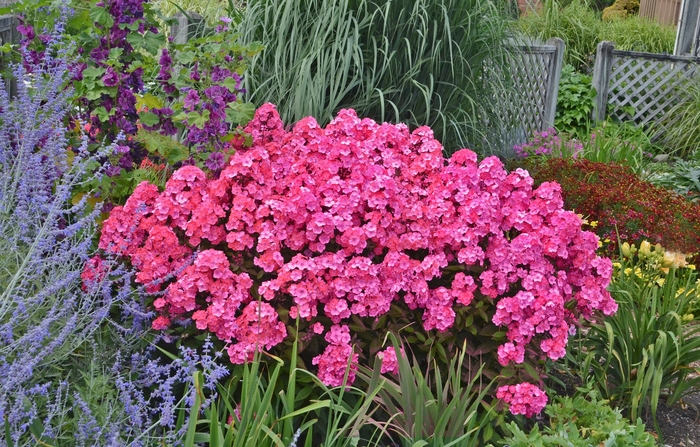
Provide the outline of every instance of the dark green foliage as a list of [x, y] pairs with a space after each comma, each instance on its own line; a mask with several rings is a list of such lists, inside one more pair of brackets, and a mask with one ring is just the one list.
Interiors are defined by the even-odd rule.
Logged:
[[572, 65], [567, 64], [562, 69], [561, 78], [559, 87], [556, 111], [555, 126], [560, 132], [571, 134], [578, 134], [583, 130], [585, 130], [590, 119], [594, 104], [593, 100], [596, 94], [595, 89], [591, 87], [592, 77], [576, 72]]

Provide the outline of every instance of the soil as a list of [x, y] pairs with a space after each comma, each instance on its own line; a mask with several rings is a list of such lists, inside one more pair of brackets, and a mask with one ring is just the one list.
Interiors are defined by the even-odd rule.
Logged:
[[[663, 441], [660, 445], [671, 447], [691, 447], [695, 446], [700, 447], [700, 389], [698, 392], [687, 396], [680, 403], [670, 407], [660, 401], [657, 411], [657, 418]], [[648, 431], [657, 436], [651, 415], [645, 415], [644, 420]]]

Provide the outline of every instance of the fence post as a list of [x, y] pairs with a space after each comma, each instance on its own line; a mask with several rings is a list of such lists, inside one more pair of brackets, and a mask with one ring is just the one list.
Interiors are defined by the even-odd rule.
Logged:
[[[19, 24], [17, 17], [11, 14], [0, 16], [0, 45], [7, 43], [15, 44], [19, 42], [20, 37], [17, 28]], [[5, 90], [10, 98], [15, 97], [17, 88], [16, 81], [12, 75], [5, 78]], [[0, 69], [6, 69], [8, 68], [1, 54], [0, 57]], [[4, 3], [0, 2], [0, 7], [4, 7], [14, 2], [12, 0]]]
[[195, 37], [198, 32], [202, 30], [205, 24], [203, 17], [195, 12], [189, 12], [186, 14], [182, 12], [178, 12], [172, 17], [178, 21], [171, 26], [170, 34], [173, 38], [173, 42], [176, 44], [184, 44], [194, 37]]
[[559, 38], [551, 38], [546, 43], [555, 47], [554, 55], [550, 63], [550, 73], [549, 73], [544, 114], [544, 123], [547, 128], [553, 128], [555, 119], [558, 95], [565, 45], [564, 41]]
[[696, 28], [698, 25], [698, 16], [700, 9], [700, 0], [683, 0], [681, 8], [677, 34], [673, 54], [679, 56], [689, 54], [693, 45], [693, 41], [697, 31]]
[[605, 120], [609, 83], [611, 74], [613, 58], [614, 43], [607, 41], [603, 41], [598, 44], [595, 61], [592, 85], [596, 93], [592, 118], [595, 123]]

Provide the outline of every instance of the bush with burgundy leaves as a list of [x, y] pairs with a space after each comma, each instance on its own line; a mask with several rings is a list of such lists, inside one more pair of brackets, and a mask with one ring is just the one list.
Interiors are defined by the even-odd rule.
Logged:
[[639, 245], [643, 240], [661, 244], [671, 250], [686, 253], [697, 253], [700, 246], [700, 204], [694, 203], [676, 193], [643, 180], [633, 173], [628, 167], [613, 163], [603, 163], [584, 160], [558, 159], [548, 159], [541, 164], [529, 166], [536, 183], [555, 181], [561, 184], [565, 207], [583, 215], [589, 220], [599, 222], [595, 232], [602, 238], [625, 241]]
[[[611, 260], [596, 256], [597, 236], [581, 229], [581, 219], [564, 208], [558, 184], [545, 183], [535, 189], [528, 173], [520, 169], [508, 174], [495, 156], [478, 163], [476, 154], [465, 148], [446, 160], [429, 127], [409, 131], [405, 125], [380, 124], [357, 117], [353, 110], [344, 110], [324, 129], [311, 116], [286, 131], [273, 104], [260, 107], [245, 131], [252, 135], [252, 147], [240, 145], [218, 177], [209, 176], [193, 165], [176, 170], [163, 191], [144, 181], [122, 207], [115, 207], [105, 222], [99, 244], [103, 256], [118, 257], [136, 269], [136, 284], [145, 288], [158, 315], [152, 328], [178, 334], [210, 331], [226, 346], [231, 363], [244, 363], [259, 348], [287, 357], [293, 340], [298, 340], [301, 361], [329, 385], [340, 385], [349, 359], [355, 365], [380, 352], [386, 332], [399, 333], [413, 343], [411, 348], [445, 363], [466, 338], [469, 355], [481, 357], [492, 377], [501, 373], [512, 386], [500, 392], [529, 415], [539, 412], [547, 398], [518, 382], [539, 380], [535, 370], [541, 360], [563, 358], [567, 341], [580, 318], [593, 319], [599, 310], [610, 316], [618, 307], [606, 289], [612, 274]], [[83, 274], [88, 284], [100, 275], [98, 257]], [[354, 379], [355, 366], [351, 367], [350, 382]]]

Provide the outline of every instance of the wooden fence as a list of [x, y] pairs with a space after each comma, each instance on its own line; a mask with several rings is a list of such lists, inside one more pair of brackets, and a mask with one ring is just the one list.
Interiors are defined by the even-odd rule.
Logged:
[[515, 122], [520, 123], [527, 139], [531, 137], [533, 132], [545, 130], [554, 126], [559, 85], [563, 60], [564, 42], [558, 38], [552, 38], [542, 45], [515, 46], [511, 56], [511, 73], [518, 98], [511, 102], [508, 112], [513, 113], [516, 118]]
[[594, 70], [593, 85], [597, 93], [593, 115], [594, 121], [603, 121], [606, 115], [623, 122], [632, 122], [641, 126], [652, 126], [654, 132], [653, 139], [658, 140], [663, 138], [666, 128], [676, 122], [678, 118], [668, 114], [674, 106], [687, 100], [689, 96], [686, 87], [688, 82], [695, 78], [700, 78], [700, 57], [677, 56], [614, 50], [613, 42], [602, 42], [598, 45]]
[[[16, 29], [18, 23], [16, 17], [13, 15], [2, 15], [0, 18], [0, 45], [4, 45], [6, 43], [16, 43], [19, 38], [19, 34]], [[5, 88], [8, 94], [12, 96], [16, 89], [15, 81], [8, 77], [5, 80]], [[0, 52], [0, 72], [4, 72], [8, 68], [7, 63]], [[0, 6], [4, 6], [1, 3]]]
[[674, 55], [680, 56], [689, 55], [700, 56], [700, 0], [683, 0], [679, 19], [677, 33], [674, 48]]
[[[522, 144], [531, 139], [535, 131], [542, 131], [554, 126], [559, 85], [563, 60], [564, 43], [561, 39], [553, 38], [542, 44], [538, 43], [525, 45], [510, 43], [510, 69], [506, 81], [515, 85], [510, 94], [493, 98], [493, 109], [501, 119], [494, 130], [500, 132], [498, 144], [501, 155], [512, 155], [513, 145]], [[502, 73], [487, 71], [485, 76], [496, 79], [503, 79]], [[485, 128], [494, 128], [494, 124], [484, 123]]]
[[677, 25], [678, 23], [681, 7], [682, 0], [640, 0], [640, 6], [639, 15], [655, 21], [661, 24], [668, 25]]

